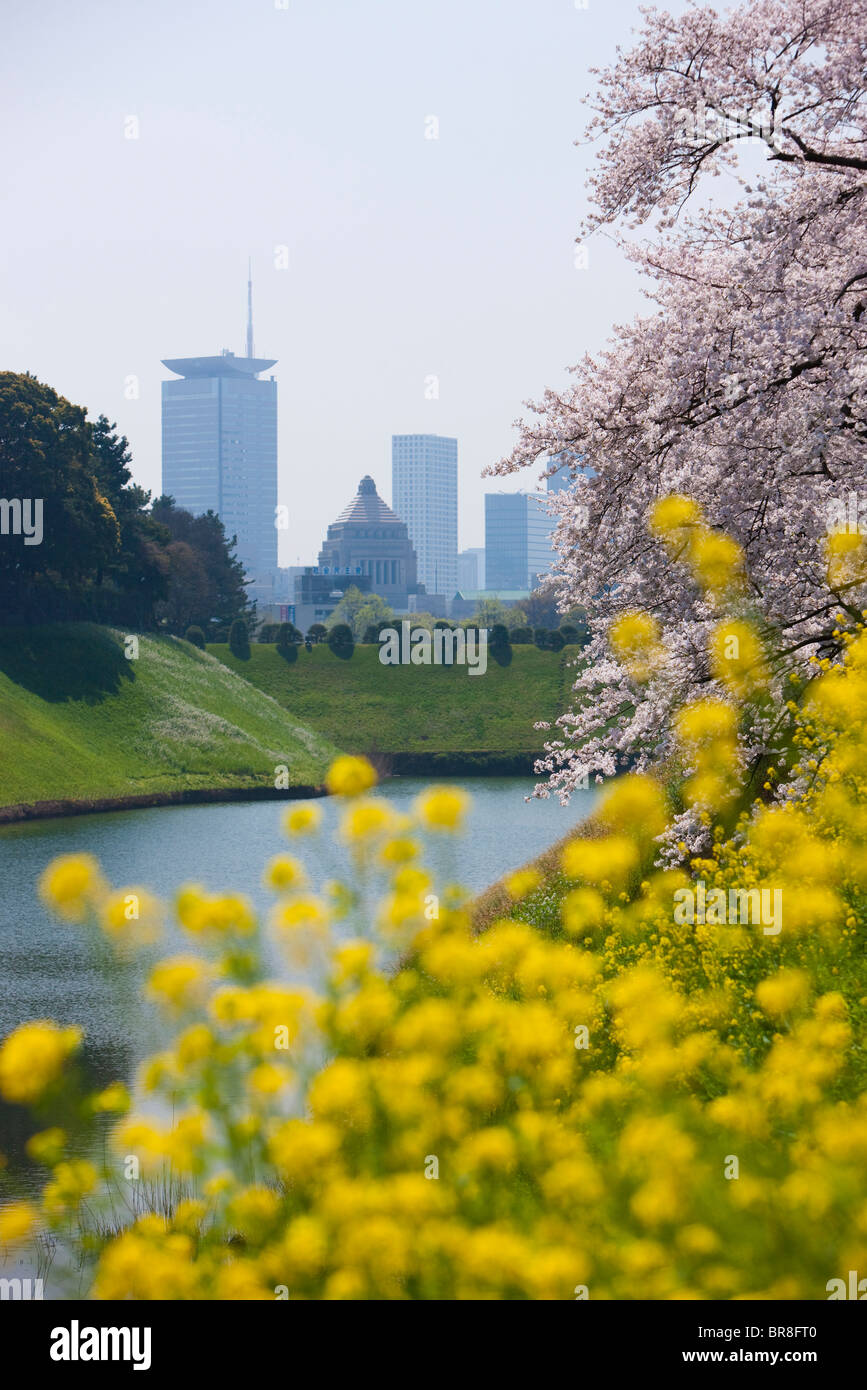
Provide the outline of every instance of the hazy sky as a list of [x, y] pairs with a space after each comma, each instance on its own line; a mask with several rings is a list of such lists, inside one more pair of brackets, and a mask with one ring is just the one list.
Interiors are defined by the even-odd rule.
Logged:
[[[610, 62], [640, 16], [632, 0], [491, 0], [80, 0], [4, 0], [0, 79], [5, 210], [0, 226], [3, 297], [0, 367], [32, 372], [77, 403], [116, 421], [133, 446], [135, 479], [157, 493], [161, 488], [160, 389], [163, 357], [244, 351], [247, 255], [253, 255], [256, 355], [278, 358], [281, 501], [291, 506], [292, 528], [281, 536], [281, 563], [308, 562], [366, 471], [391, 501], [390, 434], [434, 431], [459, 439], [460, 547], [484, 544], [484, 491], [535, 485], [535, 477], [482, 481], [481, 469], [509, 450], [522, 401], [567, 381], [565, 369], [644, 304], [632, 271], [605, 240], [592, 243], [589, 270], [575, 269], [573, 241], [585, 203], [583, 187], [592, 152], [574, 145], [584, 126], [583, 95], [594, 83], [588, 68]], [[439, 377], [439, 400], [425, 399], [426, 378]]]

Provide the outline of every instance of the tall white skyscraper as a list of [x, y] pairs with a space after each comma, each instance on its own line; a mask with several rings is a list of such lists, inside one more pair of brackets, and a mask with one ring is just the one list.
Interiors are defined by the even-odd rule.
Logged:
[[180, 379], [162, 382], [162, 490], [175, 499], [176, 505], [198, 516], [211, 508], [219, 515], [229, 539], [237, 535], [237, 555], [249, 578], [261, 582], [277, 573], [278, 556], [275, 514], [277, 499], [277, 385], [273, 376], [264, 382], [259, 376], [277, 361], [254, 357], [252, 313], [252, 279], [248, 280], [247, 356], [241, 357], [226, 349], [218, 356], [162, 360], [164, 365]]
[[457, 509], [457, 439], [433, 435], [395, 435], [392, 439], [392, 506], [399, 518], [406, 523], [418, 562], [418, 580], [425, 585], [427, 592], [453, 597], [458, 588], [457, 575], [458, 528]]

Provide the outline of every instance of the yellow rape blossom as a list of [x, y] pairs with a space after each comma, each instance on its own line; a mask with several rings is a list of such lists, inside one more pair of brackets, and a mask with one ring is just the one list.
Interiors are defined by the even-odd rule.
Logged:
[[0, 1093], [6, 1100], [22, 1104], [29, 1104], [38, 1100], [49, 1086], [60, 1077], [65, 1061], [79, 1046], [82, 1039], [82, 1030], [76, 1027], [61, 1028], [49, 1021], [38, 1021], [21, 1025], [5, 1038], [0, 1048]]
[[354, 797], [362, 794], [374, 786], [378, 780], [374, 768], [366, 758], [344, 755], [335, 760], [326, 774], [325, 783], [328, 791], [335, 795], [343, 797]]
[[466, 814], [469, 804], [469, 798], [460, 788], [451, 786], [437, 786], [424, 793], [416, 800], [415, 807], [422, 824], [431, 830], [450, 832], [459, 828]]
[[40, 897], [60, 916], [69, 921], [80, 922], [93, 910], [106, 889], [96, 859], [88, 854], [65, 855], [54, 859], [43, 872], [39, 885]]
[[321, 808], [315, 804], [308, 803], [292, 807], [285, 813], [283, 820], [283, 827], [289, 835], [303, 835], [314, 832], [321, 825], [322, 813]]

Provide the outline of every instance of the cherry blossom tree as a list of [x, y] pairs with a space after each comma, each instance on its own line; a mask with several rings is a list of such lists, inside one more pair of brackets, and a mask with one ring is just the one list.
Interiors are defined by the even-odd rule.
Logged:
[[[735, 537], [745, 561], [744, 583], [725, 602], [757, 627], [783, 696], [783, 674], [840, 649], [839, 622], [856, 621], [866, 601], [863, 563], [829, 564], [827, 530], [867, 530], [867, 207], [867, 0], [756, 0], [724, 14], [698, 4], [680, 18], [649, 10], [635, 46], [599, 76], [589, 133], [602, 143], [581, 238], [613, 235], [644, 276], [651, 311], [617, 332], [604, 351], [575, 365], [569, 389], [531, 405], [513, 453], [489, 471], [499, 473], [571, 463], [572, 488], [552, 496], [559, 560], [555, 582], [560, 608], [587, 607], [594, 633], [572, 711], [564, 716], [540, 769], [563, 798], [588, 774], [611, 775], [624, 758], [642, 764], [670, 753], [673, 710], [698, 692], [725, 694], [709, 652], [721, 601], [647, 524], [654, 504], [674, 493], [697, 502], [708, 528]], [[612, 624], [635, 608], [656, 616], [666, 659], [639, 681], [609, 641]], [[743, 761], [754, 768], [774, 745], [776, 722], [759, 708], [743, 738]], [[735, 182], [736, 198], [695, 209], [699, 187], [721, 173]]]

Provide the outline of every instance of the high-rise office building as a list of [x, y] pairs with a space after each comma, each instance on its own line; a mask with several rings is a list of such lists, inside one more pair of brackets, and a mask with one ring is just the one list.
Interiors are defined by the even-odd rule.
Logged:
[[485, 495], [485, 587], [489, 592], [506, 591], [531, 591], [538, 587], [540, 577], [550, 572], [554, 554], [551, 540], [556, 519], [547, 514], [545, 493], [489, 493]]
[[260, 381], [261, 374], [275, 365], [276, 359], [261, 359], [254, 356], [252, 328], [252, 284], [248, 282], [247, 353], [243, 358], [226, 349], [218, 356], [163, 360], [163, 365], [182, 379], [162, 382], [162, 488], [179, 506], [197, 515], [211, 509], [221, 517], [228, 537], [237, 536], [236, 554], [251, 580], [272, 584], [277, 568], [277, 385], [274, 377]]
[[392, 441], [392, 505], [399, 518], [407, 524], [409, 536], [417, 556], [419, 581], [430, 594], [440, 594], [452, 599], [458, 587], [457, 572], [458, 529], [457, 506], [457, 439], [434, 435], [394, 435]]

